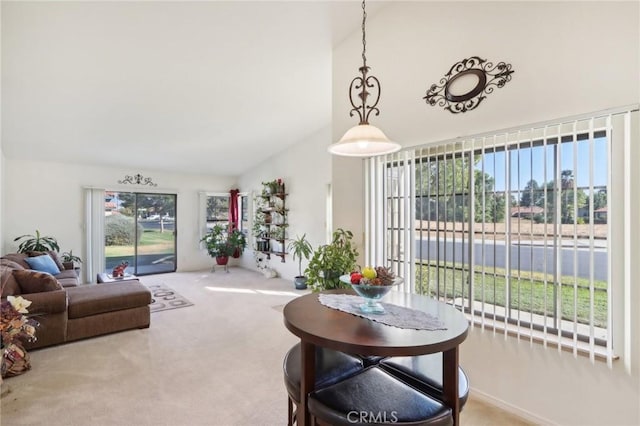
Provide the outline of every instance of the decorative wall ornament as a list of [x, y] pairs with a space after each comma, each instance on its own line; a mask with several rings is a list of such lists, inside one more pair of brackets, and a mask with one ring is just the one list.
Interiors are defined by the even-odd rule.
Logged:
[[125, 175], [124, 179], [118, 181], [119, 184], [129, 184], [148, 185], [152, 187], [156, 187], [157, 185], [156, 183], [152, 182], [152, 178], [148, 177], [144, 177], [139, 173], [132, 176], [128, 175]]
[[[475, 109], [496, 87], [500, 88], [510, 81], [513, 72], [511, 64], [500, 62], [495, 65], [477, 56], [474, 56], [456, 63], [451, 68], [439, 82], [439, 84], [432, 84], [423, 99], [432, 106], [438, 105], [454, 114], [461, 113]], [[457, 80], [459, 84], [462, 79], [475, 77], [477, 81], [476, 85], [465, 93], [459, 94], [452, 93], [452, 86]]]

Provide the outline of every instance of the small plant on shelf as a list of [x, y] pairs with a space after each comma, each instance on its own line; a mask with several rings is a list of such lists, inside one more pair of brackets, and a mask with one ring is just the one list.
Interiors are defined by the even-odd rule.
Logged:
[[272, 181], [262, 182], [263, 187], [262, 194], [263, 197], [269, 197], [276, 194], [284, 194], [284, 184], [283, 179], [279, 178]]
[[75, 266], [82, 263], [82, 259], [78, 256], [74, 255], [72, 250], [64, 252], [60, 255], [60, 259], [62, 263], [66, 270], [73, 270], [78, 269], [75, 273], [79, 273], [79, 266]]
[[285, 237], [286, 233], [286, 227], [282, 226], [276, 226], [272, 228], [270, 233], [270, 237], [277, 240], [283, 240], [287, 237]]
[[268, 199], [263, 196], [258, 196], [254, 197], [254, 206], [256, 210], [256, 211], [260, 211], [264, 209], [268, 208]]

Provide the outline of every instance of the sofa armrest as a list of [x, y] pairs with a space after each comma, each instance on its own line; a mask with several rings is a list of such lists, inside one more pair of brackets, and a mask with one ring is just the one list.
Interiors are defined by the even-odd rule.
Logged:
[[58, 290], [35, 293], [28, 293], [20, 295], [25, 299], [31, 301], [32, 303], [28, 308], [29, 315], [36, 317], [39, 315], [52, 314], [66, 311], [67, 307], [67, 294], [65, 290]]

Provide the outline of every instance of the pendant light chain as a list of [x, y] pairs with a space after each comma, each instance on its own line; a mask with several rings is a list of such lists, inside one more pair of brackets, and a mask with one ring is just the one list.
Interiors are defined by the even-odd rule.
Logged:
[[331, 145], [329, 149], [330, 154], [355, 157], [368, 157], [388, 154], [398, 151], [401, 147], [398, 143], [390, 141], [384, 133], [376, 127], [369, 124], [369, 118], [372, 112], [375, 116], [379, 115], [378, 103], [380, 98], [381, 88], [379, 80], [373, 75], [369, 74], [366, 55], [366, 22], [367, 16], [365, 2], [367, 0], [362, 0], [362, 58], [363, 64], [359, 69], [360, 75], [353, 78], [349, 86], [349, 100], [352, 107], [349, 114], [352, 118], [356, 114], [359, 118], [359, 123], [347, 131], [340, 141]]
[[366, 20], [367, 16], [365, 6], [365, 0], [363, 0], [362, 5], [363, 14], [362, 23], [362, 41], [363, 49], [362, 53], [363, 65], [366, 69]]

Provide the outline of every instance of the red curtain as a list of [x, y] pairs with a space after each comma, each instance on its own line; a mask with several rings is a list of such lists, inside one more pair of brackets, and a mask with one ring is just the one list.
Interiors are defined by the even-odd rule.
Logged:
[[239, 190], [237, 189], [230, 190], [229, 215], [229, 232], [238, 229], [238, 220], [239, 216], [238, 207], [238, 198]]

